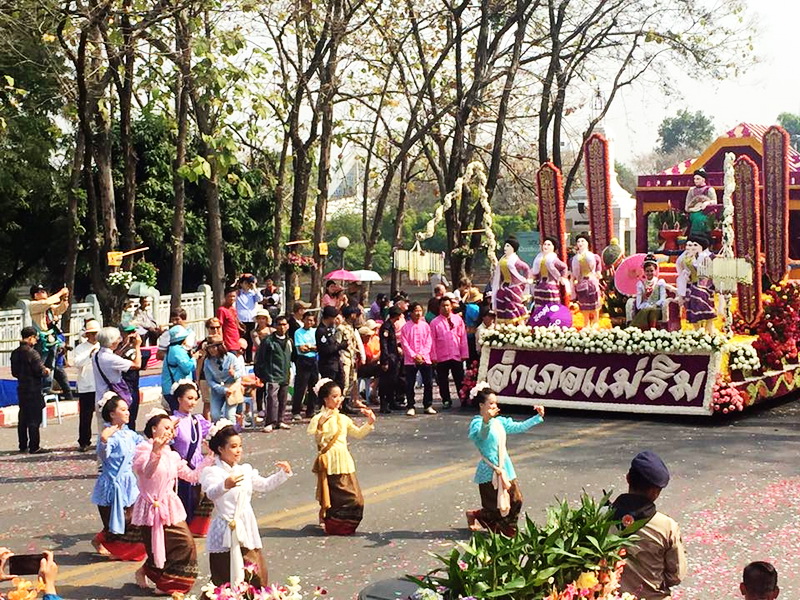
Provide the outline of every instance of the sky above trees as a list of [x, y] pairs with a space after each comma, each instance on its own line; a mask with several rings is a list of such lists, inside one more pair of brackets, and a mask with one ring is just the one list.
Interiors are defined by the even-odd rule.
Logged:
[[653, 93], [653, 85], [643, 85], [623, 90], [609, 113], [606, 124], [613, 136], [618, 160], [629, 162], [635, 157], [651, 151], [657, 145], [658, 127], [664, 118], [674, 116], [678, 110], [701, 111], [712, 118], [716, 136], [742, 122], [774, 125], [780, 112], [800, 113], [800, 81], [793, 75], [797, 70], [796, 31], [800, 13], [800, 3], [783, 0], [747, 0], [749, 11], [757, 20], [753, 41], [753, 48], [759, 63], [749, 69], [739, 77], [718, 81], [698, 77], [696, 73], [674, 72], [674, 94]]

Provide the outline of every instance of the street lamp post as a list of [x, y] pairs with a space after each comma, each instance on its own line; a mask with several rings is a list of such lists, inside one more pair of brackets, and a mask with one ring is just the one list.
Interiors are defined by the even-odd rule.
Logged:
[[344, 236], [340, 236], [337, 240], [337, 246], [341, 251], [341, 269], [344, 269], [344, 265], [345, 251], [350, 246], [350, 241], [348, 237]]

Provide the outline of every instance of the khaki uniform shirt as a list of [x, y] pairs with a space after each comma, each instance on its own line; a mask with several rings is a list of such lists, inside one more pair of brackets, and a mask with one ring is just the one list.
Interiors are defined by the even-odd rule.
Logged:
[[687, 568], [685, 552], [678, 524], [670, 517], [660, 512], [656, 512], [652, 519], [635, 534], [638, 538], [628, 550], [627, 560], [621, 578], [620, 592], [627, 592], [642, 600], [669, 600], [671, 587], [679, 584], [685, 576]]

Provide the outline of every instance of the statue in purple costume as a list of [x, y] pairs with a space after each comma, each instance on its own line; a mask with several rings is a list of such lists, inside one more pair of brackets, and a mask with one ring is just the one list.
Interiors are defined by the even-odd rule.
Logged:
[[533, 276], [536, 280], [533, 291], [533, 313], [537, 312], [547, 305], [561, 304], [559, 284], [564, 285], [567, 294], [571, 296], [567, 265], [559, 259], [556, 251], [558, 246], [554, 238], [546, 237], [542, 243], [540, 252], [536, 257], [533, 264]]
[[526, 301], [529, 294], [529, 267], [517, 254], [519, 243], [516, 238], [511, 237], [504, 243], [504, 255], [500, 258], [493, 274], [492, 289], [492, 307], [496, 312], [498, 324], [520, 324], [526, 321], [528, 314], [526, 307]]
[[576, 247], [577, 251], [571, 262], [571, 270], [574, 283], [575, 294], [582, 314], [584, 318], [584, 328], [597, 328], [599, 324], [599, 317], [601, 302], [599, 275], [601, 264], [600, 257], [589, 249], [590, 241], [588, 234], [582, 233], [576, 237]]

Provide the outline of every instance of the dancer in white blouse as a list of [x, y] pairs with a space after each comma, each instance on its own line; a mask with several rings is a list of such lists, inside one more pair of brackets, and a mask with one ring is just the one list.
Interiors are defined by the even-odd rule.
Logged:
[[[200, 480], [203, 491], [215, 505], [206, 544], [212, 581], [217, 586], [228, 582], [235, 584], [245, 580], [244, 560], [253, 563], [256, 569], [249, 581], [253, 586], [269, 585], [266, 565], [261, 551], [263, 547], [251, 501], [253, 491], [262, 492], [271, 491], [286, 481], [293, 474], [289, 462], [281, 461], [276, 463], [278, 470], [268, 477], [263, 477], [249, 464], [239, 464], [242, 457], [242, 439], [230, 421], [221, 418], [210, 430], [209, 447], [216, 456], [215, 463], [203, 470]], [[231, 552], [232, 547], [240, 547], [240, 552]]]

